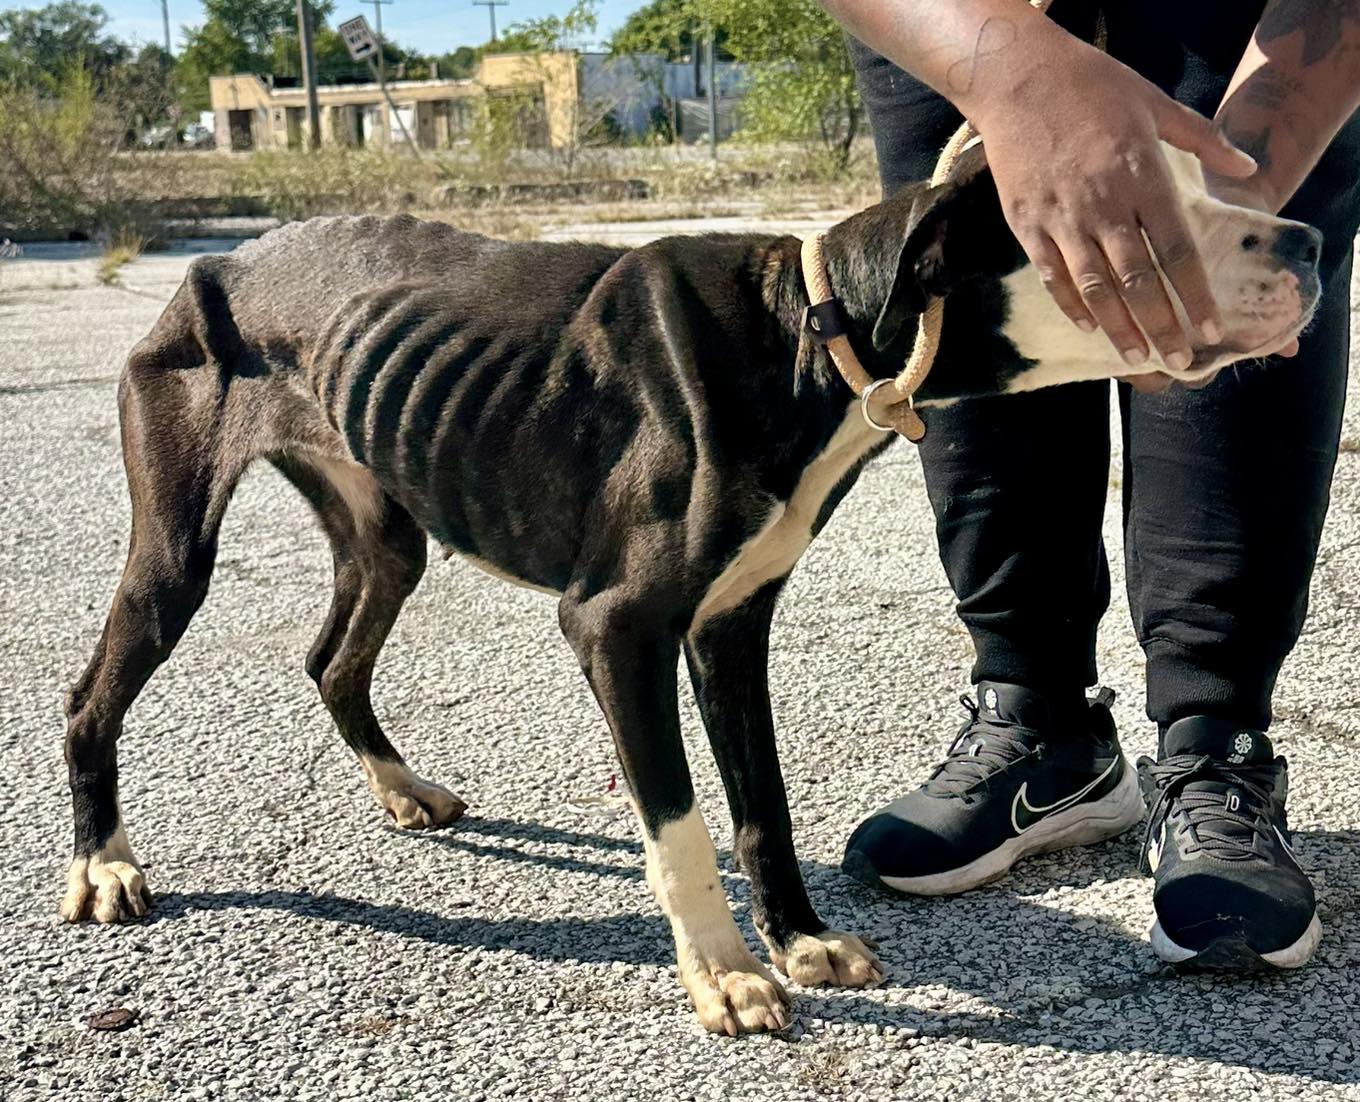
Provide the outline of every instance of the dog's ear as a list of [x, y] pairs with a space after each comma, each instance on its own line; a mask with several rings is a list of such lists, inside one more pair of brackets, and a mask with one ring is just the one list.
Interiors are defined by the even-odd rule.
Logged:
[[892, 287], [877, 318], [872, 335], [872, 342], [876, 351], [883, 351], [895, 343], [909, 320], [923, 313], [930, 298], [947, 294], [951, 287], [945, 261], [945, 238], [952, 214], [960, 202], [960, 188], [951, 181], [925, 190], [913, 204]]

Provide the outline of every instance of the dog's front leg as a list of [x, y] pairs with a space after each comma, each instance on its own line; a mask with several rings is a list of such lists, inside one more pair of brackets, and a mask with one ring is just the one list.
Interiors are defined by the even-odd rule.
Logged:
[[670, 923], [676, 943], [679, 978], [690, 995], [701, 1023], [712, 1032], [736, 1033], [783, 1029], [789, 1022], [789, 998], [778, 981], [752, 953], [734, 922], [718, 872], [714, 847], [695, 801], [679, 727], [676, 674], [680, 641], [671, 633], [650, 628], [643, 610], [623, 607], [608, 591], [583, 604], [574, 601], [570, 590], [561, 607], [562, 627], [577, 654], [610, 727], [644, 830], [647, 880]]
[[818, 917], [809, 901], [795, 854], [786, 792], [779, 765], [767, 680], [769, 629], [782, 581], [769, 584], [737, 608], [693, 627], [686, 645], [686, 657], [707, 731], [724, 781], [734, 821], [736, 858], [751, 880], [754, 921], [777, 968], [802, 985], [830, 984], [859, 987], [882, 979], [882, 968], [872, 951], [855, 935], [829, 929]]

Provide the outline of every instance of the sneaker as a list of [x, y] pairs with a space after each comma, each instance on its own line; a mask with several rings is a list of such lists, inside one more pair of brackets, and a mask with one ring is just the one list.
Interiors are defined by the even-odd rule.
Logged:
[[1237, 970], [1264, 965], [1284, 969], [1301, 967], [1313, 955], [1321, 936], [1313, 887], [1293, 855], [1286, 820], [1287, 762], [1276, 756], [1267, 735], [1211, 717], [1189, 717], [1172, 724], [1165, 732], [1161, 762], [1141, 758], [1137, 766], [1149, 814], [1144, 860], [1155, 879], [1154, 904], [1156, 919], [1149, 935], [1156, 956], [1171, 963]]
[[1045, 698], [1019, 686], [984, 682], [978, 686], [980, 706], [967, 697], [960, 698], [969, 715], [942, 763], [923, 786], [888, 805], [861, 823], [849, 840], [842, 867], [847, 874], [867, 884], [909, 894], [940, 895], [967, 891], [1000, 877], [1024, 856], [1105, 840], [1123, 832], [1141, 819], [1143, 811], [1136, 775], [1121, 753], [1109, 708], [1114, 693], [1102, 689], [1082, 714], [1056, 721]]

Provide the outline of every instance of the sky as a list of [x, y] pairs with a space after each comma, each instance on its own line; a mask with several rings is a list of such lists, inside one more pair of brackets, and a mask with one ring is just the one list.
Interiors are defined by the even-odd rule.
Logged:
[[[488, 8], [474, 7], [470, 0], [396, 0], [382, 9], [384, 35], [404, 47], [426, 54], [442, 54], [462, 45], [480, 45], [489, 39]], [[139, 44], [164, 40], [160, 0], [97, 0], [110, 16], [110, 30], [119, 37]], [[498, 30], [519, 19], [566, 14], [572, 0], [509, 0], [508, 6], [496, 8]], [[623, 22], [629, 13], [642, 6], [645, 0], [600, 0], [597, 9], [599, 19], [598, 38], [603, 39]], [[180, 27], [203, 22], [200, 0], [168, 0], [172, 35], [176, 51], [181, 43]], [[374, 23], [373, 5], [362, 0], [337, 0], [331, 23], [337, 23], [361, 13]], [[42, 7], [41, 0], [15, 4], [8, 0], [0, 0], [0, 7]]]

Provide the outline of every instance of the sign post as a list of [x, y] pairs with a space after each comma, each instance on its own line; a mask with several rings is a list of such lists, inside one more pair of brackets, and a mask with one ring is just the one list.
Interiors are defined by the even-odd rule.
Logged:
[[367, 61], [389, 110], [396, 119], [404, 138], [416, 158], [420, 159], [420, 151], [413, 137], [407, 128], [388, 91], [385, 81], [374, 60], [379, 53], [379, 46], [364, 16], [360, 15], [339, 25], [337, 29], [353, 61]]
[[305, 90], [309, 129], [309, 149], [318, 150], [321, 142], [320, 127], [320, 116], [316, 85], [316, 64], [313, 43], [312, 13], [308, 0], [297, 0], [297, 10], [302, 66], [302, 78]]

